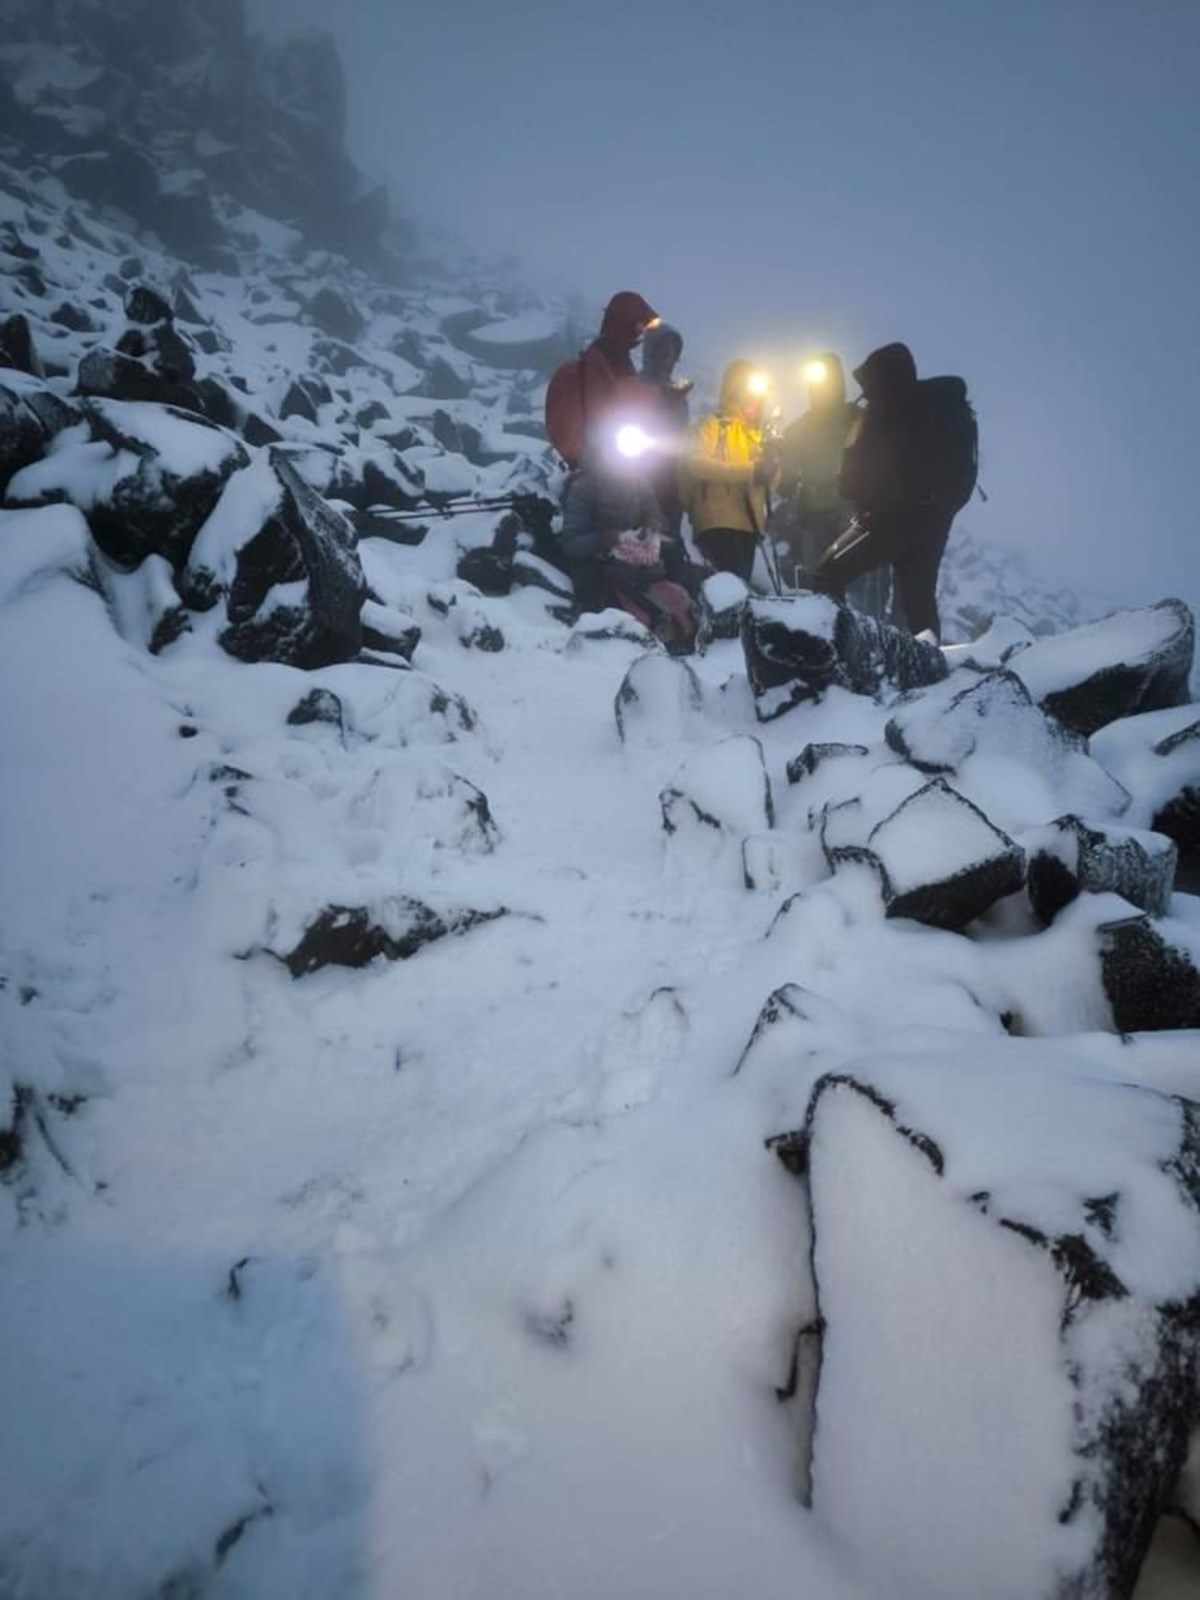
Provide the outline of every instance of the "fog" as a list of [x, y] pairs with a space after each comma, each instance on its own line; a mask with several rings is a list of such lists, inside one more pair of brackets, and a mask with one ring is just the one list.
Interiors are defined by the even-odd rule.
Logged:
[[966, 377], [980, 418], [985, 505], [977, 499], [959, 520], [1027, 554], [1040, 573], [1131, 600], [1177, 593], [1200, 603], [1200, 533], [1192, 506], [1192, 374], [1200, 369], [1196, 282], [1200, 4], [1184, 0], [893, 0], [618, 3], [579, 11], [544, 0], [459, 0], [436, 7], [377, 0], [253, 0], [252, 13], [263, 28], [335, 27], [349, 78], [351, 153], [419, 221], [454, 233], [486, 256], [515, 255], [531, 283], [575, 287], [597, 304], [619, 287], [637, 288], [685, 335], [684, 365], [709, 385], [729, 358], [748, 353], [774, 373], [786, 417], [802, 407], [795, 377], [804, 352], [832, 346], [854, 364], [880, 342], [909, 342], [924, 375], [953, 370]]

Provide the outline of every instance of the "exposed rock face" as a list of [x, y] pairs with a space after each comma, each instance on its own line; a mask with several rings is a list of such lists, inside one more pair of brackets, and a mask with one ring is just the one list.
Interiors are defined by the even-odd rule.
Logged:
[[352, 528], [311, 489], [284, 454], [272, 450], [268, 461], [259, 461], [233, 477], [201, 532], [179, 585], [188, 605], [203, 610], [223, 600], [228, 622], [219, 639], [229, 653], [246, 661], [271, 660], [307, 668], [355, 658], [363, 646], [362, 609], [366, 588]]
[[405, 896], [395, 896], [375, 908], [330, 906], [310, 924], [299, 944], [282, 958], [295, 978], [330, 965], [359, 968], [381, 957], [390, 960], [407, 960], [425, 946], [437, 940], [462, 933], [507, 914], [502, 907], [486, 911], [468, 910], [439, 914], [421, 901]]
[[948, 674], [941, 650], [842, 606], [826, 597], [807, 594], [770, 600], [750, 599], [743, 613], [741, 633], [748, 674], [760, 722], [774, 719], [798, 704], [816, 699], [835, 685], [863, 694], [875, 694], [887, 683], [901, 690], [938, 682]]
[[1042, 707], [1073, 730], [1088, 736], [1119, 718], [1182, 705], [1187, 701], [1195, 647], [1195, 624], [1189, 608], [1177, 599], [1168, 599], [1143, 610], [1117, 613], [1103, 620], [1032, 644], [1011, 657], [1011, 668]]
[[1152, 915], [1165, 915], [1174, 884], [1177, 851], [1173, 841], [1161, 834], [1115, 827], [1092, 827], [1077, 816], [1068, 815], [1022, 839], [1028, 855], [1028, 891], [1035, 914], [1046, 925], [1081, 892], [1113, 892]]
[[[812, 1091], [803, 1129], [773, 1143], [808, 1189], [819, 1313], [810, 1481], [813, 1513], [891, 1584], [936, 1600], [960, 1600], [980, 1569], [990, 1572], [989, 1593], [1004, 1600], [1128, 1599], [1159, 1516], [1174, 1501], [1196, 1416], [1200, 1294], [1200, 1111], [1186, 1102], [1122, 1085], [1095, 1082], [993, 1051], [994, 1060], [922, 1063], [884, 1058], [870, 1076], [824, 1076]], [[1177, 1241], [1171, 1262], [1150, 1263], [1129, 1241], [1141, 1226]], [[1002, 1495], [1006, 1512], [987, 1528], [995, 1549], [981, 1550], [979, 1509]], [[879, 1478], [900, 1451], [924, 1467], [904, 1483]], [[958, 1508], [974, 1530], [969, 1541], [947, 1539]], [[971, 1429], [943, 1426], [961, 1402], [971, 1406]], [[1029, 1128], [1042, 1127], [1046, 1142], [1034, 1152]], [[1011, 1144], [1019, 1171], [995, 1156]]]
[[[19, 89], [10, 111], [21, 136], [33, 151], [56, 162], [56, 175], [79, 197], [124, 211], [184, 256], [211, 267], [232, 264], [223, 229], [212, 203], [213, 191], [302, 228], [311, 243], [364, 257], [376, 251], [389, 219], [385, 194], [367, 189], [344, 151], [345, 91], [337, 49], [331, 38], [296, 38], [272, 47], [248, 34], [242, 0], [172, 6], [169, 22], [158, 0], [124, 0], [120, 6], [95, 0], [11, 0], [6, 9], [7, 64]], [[48, 45], [58, 52], [60, 72], [41, 75], [23, 70]]]
[[1104, 988], [1112, 1010], [1114, 1026], [1123, 1033], [1200, 1027], [1200, 939], [1190, 938], [1182, 924], [1157, 924], [1146, 916], [1134, 916], [1109, 923], [1099, 929], [1101, 966]]

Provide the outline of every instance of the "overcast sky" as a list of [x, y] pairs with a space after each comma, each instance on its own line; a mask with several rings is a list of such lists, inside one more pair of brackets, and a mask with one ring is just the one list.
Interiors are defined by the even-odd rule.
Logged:
[[351, 153], [417, 216], [454, 231], [483, 254], [517, 254], [534, 278], [571, 284], [600, 302], [624, 286], [641, 291], [686, 337], [684, 365], [708, 375], [741, 353], [766, 361], [777, 377], [786, 416], [800, 408], [793, 377], [805, 352], [833, 346], [854, 366], [873, 347], [899, 337], [911, 345], [922, 373], [958, 372], [967, 379], [980, 419], [986, 507], [977, 501], [959, 519], [1030, 553], [1043, 573], [1144, 600], [1175, 592], [1200, 603], [1200, 514], [1193, 480], [1200, 453], [1193, 375], [1200, 373], [1200, 0], [625, 0], [579, 8], [563, 0], [252, 0], [252, 14], [269, 27], [336, 26], [351, 88]]

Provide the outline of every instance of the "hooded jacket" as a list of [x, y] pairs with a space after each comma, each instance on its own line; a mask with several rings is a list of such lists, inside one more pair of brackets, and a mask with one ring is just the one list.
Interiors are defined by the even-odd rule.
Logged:
[[600, 332], [580, 357], [585, 438], [595, 441], [597, 429], [607, 423], [620, 403], [623, 386], [636, 384], [637, 376], [632, 359], [632, 352], [648, 322], [656, 320], [657, 314], [642, 296], [631, 291], [619, 291], [609, 302], [603, 315]]
[[696, 534], [715, 529], [739, 531], [755, 537], [765, 529], [767, 516], [766, 489], [754, 481], [755, 469], [762, 454], [763, 430], [749, 422], [741, 409], [747, 393], [747, 381], [754, 370], [753, 362], [741, 360], [731, 363], [724, 373], [717, 411], [702, 418], [693, 430], [692, 447], [681, 468], [681, 488], [684, 504]]
[[901, 511], [920, 502], [925, 491], [920, 481], [923, 449], [917, 367], [908, 346], [893, 342], [872, 352], [852, 374], [868, 402], [843, 457], [838, 483], [841, 492], [860, 514]]
[[781, 447], [781, 493], [791, 500], [800, 519], [850, 511], [838, 487], [838, 477], [847, 443], [858, 414], [856, 407], [847, 404], [844, 371], [838, 355], [827, 351], [815, 359], [825, 366], [825, 376], [814, 398], [814, 385], [809, 385], [810, 408], [784, 431]]

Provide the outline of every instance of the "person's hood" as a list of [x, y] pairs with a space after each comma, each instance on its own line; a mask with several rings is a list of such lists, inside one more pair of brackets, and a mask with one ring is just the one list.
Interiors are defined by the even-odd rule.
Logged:
[[723, 413], [743, 410], [748, 396], [748, 380], [758, 369], [752, 361], [745, 359], [739, 359], [730, 363], [725, 370], [722, 380], [718, 405], [719, 411]]
[[913, 356], [905, 344], [897, 342], [883, 346], [871, 353], [852, 375], [868, 402], [886, 401], [917, 382], [917, 370]]
[[665, 385], [671, 381], [673, 370], [682, 353], [683, 341], [681, 334], [674, 328], [661, 322], [645, 333], [642, 346], [641, 373], [647, 380]]
[[846, 401], [846, 384], [844, 370], [840, 357], [835, 352], [823, 352], [812, 359], [825, 367], [825, 375], [819, 385], [808, 385], [810, 403], [814, 409], [842, 408]]
[[614, 347], [628, 351], [633, 349], [646, 324], [656, 319], [657, 314], [642, 296], [631, 291], [620, 291], [611, 298], [604, 312], [599, 337], [601, 341]]

